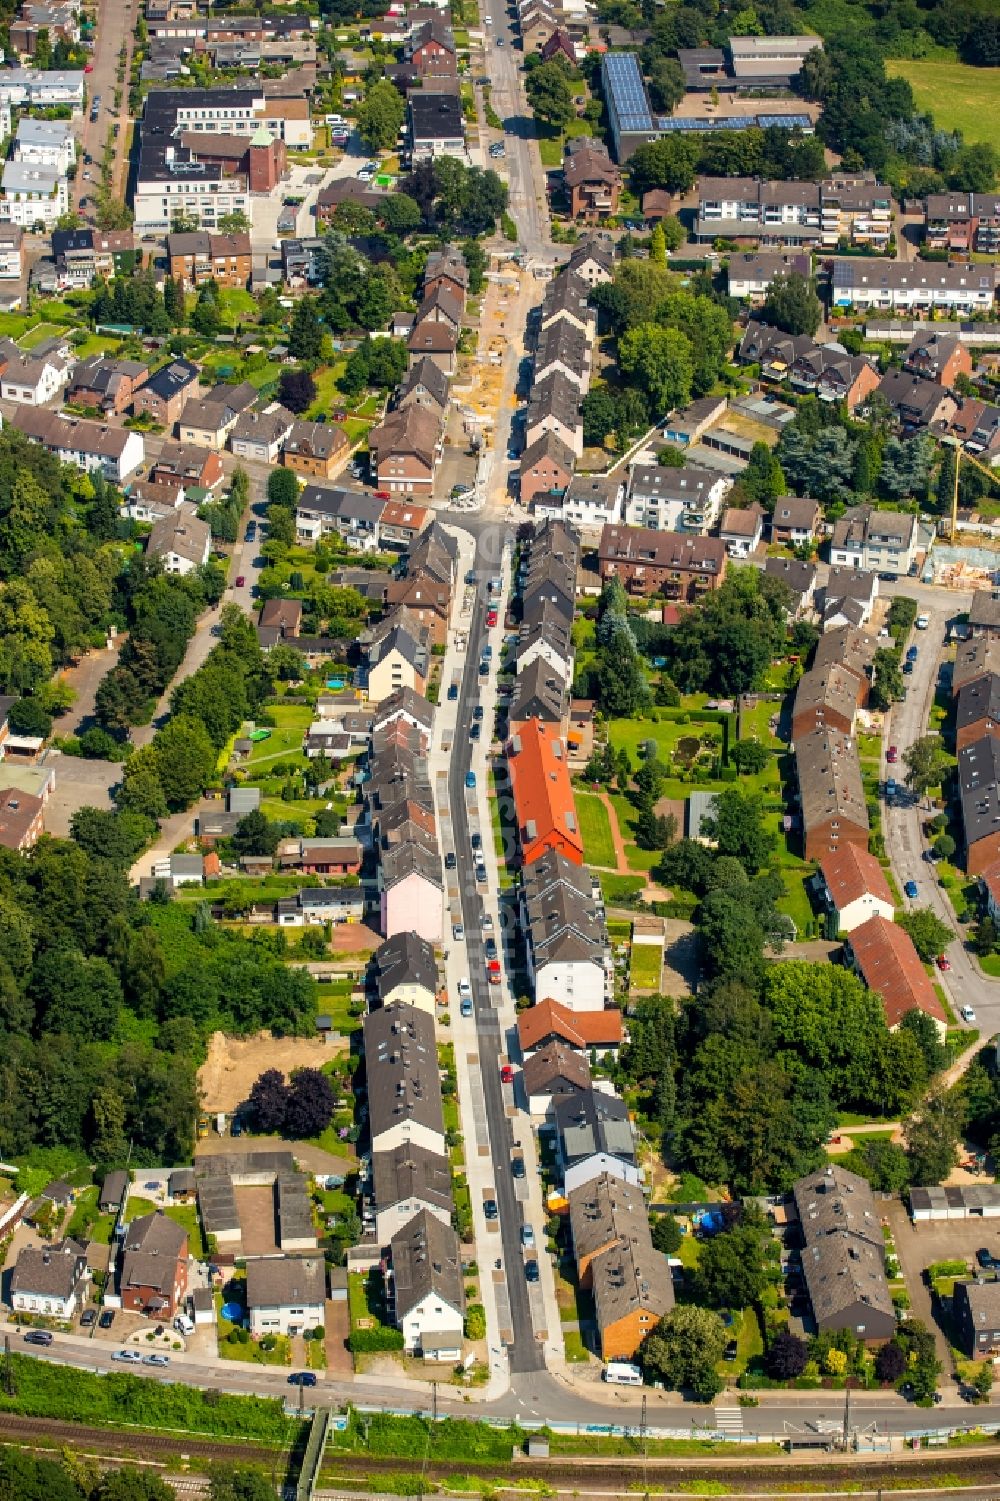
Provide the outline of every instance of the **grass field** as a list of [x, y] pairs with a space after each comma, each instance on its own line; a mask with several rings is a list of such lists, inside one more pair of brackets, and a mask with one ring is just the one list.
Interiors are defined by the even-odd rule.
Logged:
[[655, 990], [659, 988], [662, 970], [663, 951], [658, 944], [633, 944], [631, 955], [631, 989]]
[[643, 890], [645, 883], [641, 876], [622, 875], [610, 872], [600, 872], [599, 878], [604, 899], [606, 903], [612, 905], [634, 895]]
[[65, 334], [65, 329], [54, 324], [46, 322], [38, 324], [29, 331], [23, 334], [18, 342], [20, 347], [26, 351], [33, 349], [47, 338], [56, 337]]
[[966, 142], [994, 142], [997, 121], [1000, 116], [1000, 68], [978, 68], [955, 61], [886, 59], [886, 70], [889, 75], [903, 77], [910, 83], [918, 110], [930, 112], [939, 129], [960, 129]]
[[598, 795], [578, 793], [576, 795], [576, 804], [584, 846], [586, 864], [614, 868], [616, 861], [608, 812]]
[[258, 763], [272, 761], [282, 756], [301, 754], [303, 737], [313, 717], [308, 705], [276, 705], [270, 711], [276, 723], [271, 729], [271, 734], [267, 739], [254, 743], [248, 764], [252, 769]]

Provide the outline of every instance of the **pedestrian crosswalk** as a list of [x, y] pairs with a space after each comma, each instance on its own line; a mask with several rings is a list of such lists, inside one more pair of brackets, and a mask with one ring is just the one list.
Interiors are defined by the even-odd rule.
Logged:
[[723, 1432], [742, 1433], [743, 1429], [743, 1413], [741, 1407], [715, 1407], [715, 1423], [716, 1429]]

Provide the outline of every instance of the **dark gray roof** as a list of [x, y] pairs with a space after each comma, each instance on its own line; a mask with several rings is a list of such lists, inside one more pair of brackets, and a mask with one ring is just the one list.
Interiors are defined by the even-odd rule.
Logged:
[[373, 1142], [400, 1122], [408, 1121], [422, 1125], [443, 1137], [444, 1129], [434, 1018], [415, 1007], [404, 1005], [370, 1013], [363, 1021], [370, 1126]]
[[510, 723], [535, 718], [554, 724], [560, 723], [564, 713], [566, 694], [564, 682], [545, 658], [539, 654], [517, 676], [508, 712]]
[[594, 311], [588, 305], [589, 285], [571, 269], [551, 280], [542, 303], [541, 318], [543, 324], [563, 311], [571, 313], [577, 318], [581, 318], [588, 321], [594, 317]]
[[[880, 1219], [868, 1181], [842, 1168], [831, 1165], [798, 1181], [792, 1189], [806, 1246], [802, 1254], [802, 1267], [816, 1322], [821, 1329], [837, 1325], [861, 1305], [879, 1317], [889, 1333], [895, 1321], [894, 1308], [885, 1275], [884, 1248]], [[878, 1321], [865, 1334], [873, 1337]]]
[[199, 374], [197, 367], [182, 359], [174, 359], [159, 370], [144, 383], [142, 390], [152, 392], [164, 400], [168, 400], [193, 382], [197, 382]]
[[129, 1182], [129, 1174], [123, 1170], [113, 1170], [106, 1175], [100, 1191], [99, 1202], [101, 1206], [108, 1205], [119, 1206]]
[[816, 566], [797, 559], [773, 556], [766, 559], [764, 571], [767, 575], [781, 579], [788, 584], [794, 595], [800, 599], [814, 587], [816, 578]]
[[438, 972], [433, 946], [416, 932], [409, 931], [396, 934], [384, 942], [374, 954], [372, 962], [372, 978], [375, 992], [381, 1002], [400, 983], [420, 985], [433, 995], [437, 992]]
[[187, 1240], [187, 1232], [161, 1210], [133, 1220], [126, 1228], [121, 1279], [122, 1287], [154, 1288], [163, 1298], [171, 1298], [176, 1280], [178, 1258]]
[[552, 370], [533, 386], [529, 398], [527, 414], [527, 428], [531, 428], [539, 421], [550, 415], [559, 420], [562, 425], [571, 430], [583, 424], [580, 413], [581, 390], [568, 376], [559, 370]]
[[677, 467], [654, 464], [636, 464], [631, 468], [629, 490], [630, 496], [674, 502], [705, 504], [712, 490], [724, 476], [719, 472], [691, 464]]
[[654, 1249], [648, 1235], [642, 1239], [620, 1239], [595, 1256], [591, 1264], [591, 1271], [597, 1327], [602, 1334], [625, 1319], [644, 1313], [659, 1321], [674, 1307], [673, 1281], [666, 1257]]
[[973, 627], [1000, 629], [1000, 593], [984, 589], [974, 591], [972, 604], [969, 614], [969, 623]]
[[562, 1162], [568, 1166], [600, 1153], [633, 1165], [636, 1160], [636, 1144], [626, 1105], [620, 1098], [602, 1092], [588, 1091], [558, 1102], [555, 1107], [556, 1125], [560, 1140]]
[[960, 790], [966, 843], [970, 847], [982, 839], [1000, 832], [1000, 741], [991, 736], [986, 736], [959, 751], [958, 764]]
[[86, 1268], [86, 1256], [78, 1242], [66, 1239], [57, 1246], [25, 1247], [20, 1251], [11, 1276], [10, 1291], [64, 1299], [69, 1298], [77, 1287]]
[[278, 1257], [255, 1257], [247, 1261], [246, 1293], [248, 1309], [263, 1308], [323, 1305], [326, 1295], [326, 1281], [325, 1264], [321, 1256], [282, 1256]]
[[374, 711], [373, 730], [377, 731], [401, 715], [413, 720], [429, 732], [433, 726], [434, 706], [427, 698], [408, 685], [404, 685], [389, 695], [376, 706]]
[[449, 397], [449, 380], [444, 371], [429, 357], [425, 356], [415, 361], [400, 388], [400, 397], [404, 396], [418, 386], [423, 387], [442, 410], [447, 406]]
[[523, 1062], [523, 1079], [526, 1096], [551, 1095], [555, 1099], [567, 1097], [592, 1088], [589, 1062], [586, 1054], [566, 1046], [554, 1038], [535, 1051]]
[[395, 1294], [396, 1318], [400, 1320], [432, 1292], [451, 1308], [463, 1314], [465, 1306], [460, 1244], [454, 1230], [423, 1209], [391, 1240], [391, 1261]]
[[573, 450], [553, 431], [547, 429], [522, 453], [520, 463], [521, 473], [525, 472], [541, 461], [547, 459], [558, 465], [566, 474], [572, 475], [576, 460]]
[[402, 1143], [392, 1150], [374, 1152], [372, 1159], [373, 1194], [376, 1212], [381, 1212], [403, 1202], [416, 1200], [425, 1205], [450, 1211], [453, 1202], [451, 1169], [449, 1159], [431, 1151], [417, 1143]]
[[795, 748], [795, 758], [804, 826], [807, 833], [830, 819], [838, 818], [864, 830], [870, 827], [856, 740], [824, 727], [797, 737]]
[[384, 502], [365, 493], [339, 488], [332, 488], [308, 484], [296, 502], [298, 511], [308, 511], [372, 525], [378, 521], [384, 508]]
[[518, 660], [533, 646], [540, 642], [547, 644], [564, 660], [571, 662], [574, 655], [571, 628], [563, 613], [550, 603], [543, 601], [539, 609], [530, 621], [523, 621], [519, 631], [516, 649]]
[[424, 141], [447, 140], [464, 138], [464, 121], [460, 99], [456, 95], [414, 91], [408, 97], [413, 144]]
[[992, 672], [1000, 672], [1000, 641], [991, 637], [978, 637], [959, 644], [952, 674], [952, 691], [957, 694], [966, 683]]
[[382, 877], [386, 890], [414, 873], [421, 876], [429, 883], [441, 889], [442, 885], [440, 858], [437, 848], [412, 839], [382, 851]]
[[640, 1187], [626, 1182], [613, 1174], [604, 1173], [569, 1193], [569, 1211], [574, 1255], [578, 1263], [619, 1240], [649, 1241], [650, 1232], [649, 1220], [645, 1197]]
[[990, 673], [964, 685], [957, 694], [956, 715], [956, 729], [960, 730], [988, 719], [1000, 724], [1000, 674]]

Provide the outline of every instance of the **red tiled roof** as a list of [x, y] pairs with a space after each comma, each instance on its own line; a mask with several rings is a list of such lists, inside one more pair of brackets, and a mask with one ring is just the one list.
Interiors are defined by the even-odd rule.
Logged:
[[873, 916], [850, 934], [850, 946], [865, 983], [882, 997], [888, 1027], [895, 1028], [909, 1010], [918, 1009], [944, 1025], [948, 1019], [922, 964], [910, 937], [902, 928], [880, 916]]
[[578, 1049], [587, 1050], [595, 1046], [618, 1046], [622, 1040], [622, 1014], [616, 1009], [574, 1012], [552, 999], [545, 999], [521, 1012], [518, 1018], [518, 1031], [522, 1053], [533, 1049], [548, 1036], [555, 1035]]
[[820, 868], [836, 910], [840, 911], [865, 895], [870, 895], [894, 907], [895, 902], [881, 866], [876, 858], [867, 851], [853, 845], [847, 845], [822, 857]]
[[556, 727], [535, 718], [512, 724], [508, 755], [512, 789], [524, 863], [530, 864], [547, 850], [557, 850], [577, 864], [583, 864], [583, 848], [563, 741]]
[[996, 862], [981, 873], [980, 877], [994, 903], [1000, 906], [1000, 862]]

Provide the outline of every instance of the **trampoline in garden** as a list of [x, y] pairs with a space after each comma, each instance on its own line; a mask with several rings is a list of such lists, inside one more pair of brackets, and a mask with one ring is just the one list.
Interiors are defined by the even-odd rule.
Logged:
[[235, 1302], [224, 1303], [221, 1310], [224, 1318], [230, 1322], [236, 1324], [241, 1324], [244, 1317], [244, 1310], [242, 1304]]

